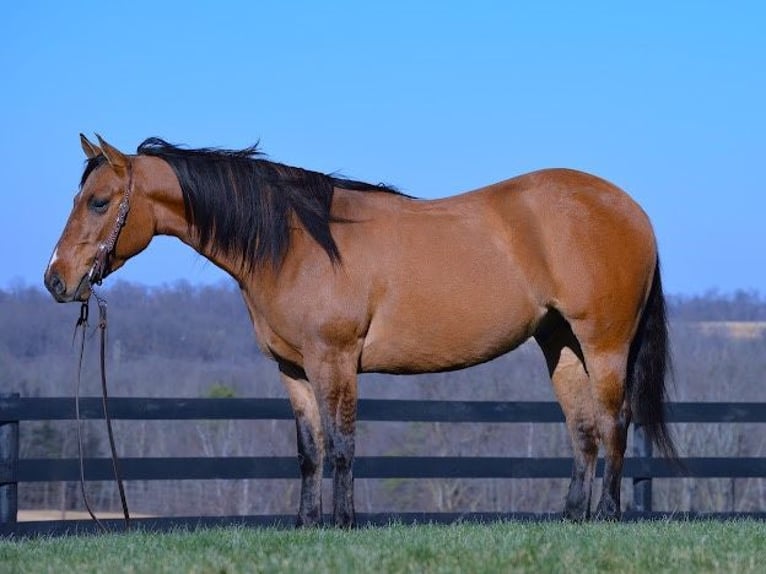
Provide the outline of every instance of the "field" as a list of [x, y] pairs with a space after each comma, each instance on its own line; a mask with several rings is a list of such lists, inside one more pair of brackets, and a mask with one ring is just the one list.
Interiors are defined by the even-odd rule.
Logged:
[[614, 524], [514, 523], [407, 526], [402, 525], [346, 531], [332, 529], [292, 530], [230, 528], [163, 534], [136, 533], [117, 535], [0, 542], [0, 573], [167, 572], [200, 573], [279, 572], [614, 572], [626, 573], [667, 572], [761, 572], [766, 538], [766, 523], [750, 521], [722, 522], [667, 522]]

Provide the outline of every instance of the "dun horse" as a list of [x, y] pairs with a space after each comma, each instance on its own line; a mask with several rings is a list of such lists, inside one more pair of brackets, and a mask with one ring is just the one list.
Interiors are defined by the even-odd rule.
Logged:
[[576, 520], [590, 519], [592, 487], [599, 445], [603, 447], [605, 462], [602, 493], [595, 512], [596, 519], [620, 518], [620, 485], [627, 430], [632, 418], [640, 420], [655, 443], [670, 457], [675, 452], [663, 418], [667, 348], [666, 316], [655, 237], [646, 214], [627, 194], [608, 182], [586, 173], [563, 169], [537, 171], [446, 199], [419, 201], [391, 189], [269, 162], [254, 147], [240, 151], [179, 148], [154, 137], [142, 142], [135, 155], [125, 155], [99, 137], [97, 145], [80, 136], [87, 160], [74, 206], [45, 273], [45, 284], [58, 302], [87, 301], [91, 287], [147, 247], [154, 235], [174, 235], [230, 274], [240, 286], [261, 350], [276, 361], [296, 418], [298, 459], [302, 478], [298, 525], [313, 525], [322, 522], [321, 481], [326, 456], [333, 467], [333, 513], [336, 526], [354, 525], [353, 472], [358, 372], [419, 373], [457, 369], [491, 360], [533, 336], [542, 349], [571, 437], [575, 461], [563, 516]]

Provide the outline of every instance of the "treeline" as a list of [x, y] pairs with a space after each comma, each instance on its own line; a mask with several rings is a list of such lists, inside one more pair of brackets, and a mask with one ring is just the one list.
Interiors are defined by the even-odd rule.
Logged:
[[[260, 355], [240, 293], [230, 284], [198, 287], [183, 283], [158, 289], [118, 282], [103, 291], [109, 306], [108, 365], [112, 396], [223, 396], [284, 397], [275, 364]], [[751, 291], [725, 295], [713, 292], [697, 297], [669, 297], [674, 368], [672, 400], [766, 401], [766, 333], [756, 322], [766, 321], [766, 299]], [[79, 306], [57, 304], [39, 288], [19, 287], [0, 291], [0, 386], [27, 396], [72, 396], [74, 387], [75, 351], [71, 340]], [[570, 456], [572, 451], [563, 425], [359, 423], [358, 455]], [[359, 480], [356, 484], [358, 511], [515, 510], [560, 511], [568, 480]], [[366, 375], [360, 378], [361, 398], [459, 399], [472, 400], [555, 400], [540, 351], [532, 342], [490, 363], [457, 372], [405, 377]], [[120, 422], [115, 429], [123, 456], [283, 456], [295, 454], [293, 422], [288, 421], [242, 422]], [[297, 506], [297, 481], [171, 481], [128, 484], [133, 510], [153, 514], [237, 514], [294, 511]], [[671, 510], [763, 510], [766, 506], [766, 480], [690, 480], [657, 481], [655, 507]], [[756, 425], [686, 425], [673, 425], [680, 452], [688, 456], [764, 456], [764, 432]], [[22, 428], [22, 457], [71, 457], [76, 455], [73, 423], [26, 423]], [[69, 508], [81, 506], [75, 484], [41, 484], [22, 487], [24, 508]], [[89, 335], [83, 394], [97, 396], [96, 337]], [[89, 455], [105, 456], [107, 452], [100, 424], [87, 424]], [[112, 484], [92, 484], [100, 508], [118, 507]], [[738, 330], [709, 328], [720, 322], [746, 323], [757, 328]], [[624, 481], [624, 505], [630, 502], [630, 484]], [[91, 323], [96, 326], [96, 308], [92, 308]]]
[[732, 294], [723, 294], [713, 289], [703, 295], [689, 296], [668, 296], [671, 318], [680, 321], [766, 321], [766, 298], [753, 291], [739, 290]]
[[[248, 315], [238, 290], [227, 284], [212, 286], [195, 286], [182, 282], [163, 287], [148, 287], [119, 281], [102, 292], [108, 301], [110, 338], [119, 358], [132, 359], [154, 356], [170, 359], [188, 359], [205, 362], [246, 360], [258, 353]], [[27, 286], [0, 290], [0, 351], [9, 362], [56, 354], [69, 354], [71, 350], [70, 332], [79, 314], [79, 306], [75, 304], [64, 305], [54, 303], [48, 294], [39, 288]], [[668, 296], [670, 320], [676, 324], [723, 321], [732, 322], [766, 322], [766, 298], [754, 292], [739, 291], [729, 295], [712, 291], [702, 296]]]

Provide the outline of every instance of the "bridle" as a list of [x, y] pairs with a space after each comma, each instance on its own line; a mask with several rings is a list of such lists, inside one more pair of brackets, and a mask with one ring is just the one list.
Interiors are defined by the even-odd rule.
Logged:
[[[120, 496], [126, 529], [130, 529], [130, 517], [116, 449], [108, 406], [105, 351], [106, 345], [107, 315], [107, 302], [94, 289], [95, 285], [100, 285], [109, 270], [109, 260], [113, 253], [121, 231], [125, 224], [130, 207], [130, 199], [133, 192], [133, 165], [128, 161], [127, 171], [128, 175], [128, 183], [119, 205], [116, 221], [107, 239], [98, 246], [95, 257], [87, 276], [91, 292], [95, 298], [99, 308], [100, 354], [100, 373], [102, 392], [102, 406], [107, 429], [112, 461], [113, 472]], [[81, 329], [80, 349], [76, 382], [75, 401], [81, 492], [85, 506], [89, 514], [103, 532], [108, 530], [94, 513], [88, 500], [85, 487], [84, 454], [81, 426], [80, 405], [80, 389], [82, 366], [89, 312], [89, 297], [81, 306], [80, 315], [74, 330]]]
[[108, 273], [108, 261], [114, 250], [120, 233], [125, 224], [130, 207], [130, 199], [133, 192], [133, 171], [132, 164], [129, 160], [127, 168], [128, 183], [119, 205], [116, 221], [110, 233], [107, 237], [98, 247], [90, 270], [88, 274], [88, 281], [91, 287], [94, 285], [101, 285], [102, 281]]

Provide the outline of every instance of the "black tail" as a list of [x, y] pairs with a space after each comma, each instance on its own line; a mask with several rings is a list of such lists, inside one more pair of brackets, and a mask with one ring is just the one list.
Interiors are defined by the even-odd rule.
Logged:
[[641, 424], [652, 441], [666, 457], [677, 459], [677, 453], [666, 424], [664, 406], [666, 394], [665, 376], [670, 364], [665, 300], [662, 289], [660, 274], [660, 266], [658, 257], [650, 293], [641, 317], [638, 329], [631, 346], [628, 368], [628, 377], [627, 382], [633, 419], [637, 424]]

